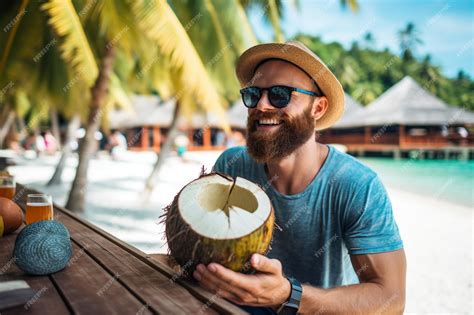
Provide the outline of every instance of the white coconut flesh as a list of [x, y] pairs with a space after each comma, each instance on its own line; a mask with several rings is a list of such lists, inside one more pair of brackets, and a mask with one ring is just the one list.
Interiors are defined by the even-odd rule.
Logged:
[[213, 174], [194, 181], [188, 185], [181, 191], [178, 202], [178, 206], [181, 217], [195, 232], [202, 236], [213, 239], [235, 239], [249, 234], [262, 226], [268, 219], [272, 210], [270, 200], [263, 190], [257, 185], [243, 178], [238, 177], [233, 181], [217, 174]]

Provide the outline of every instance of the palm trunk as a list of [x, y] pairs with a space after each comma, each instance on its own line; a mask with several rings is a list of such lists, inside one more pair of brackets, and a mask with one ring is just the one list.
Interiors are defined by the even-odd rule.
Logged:
[[145, 195], [149, 195], [153, 190], [156, 184], [159, 173], [166, 159], [172, 151], [174, 140], [177, 135], [178, 131], [178, 125], [177, 123], [179, 115], [180, 106], [178, 100], [175, 105], [172, 122], [165, 141], [161, 149], [156, 162], [151, 173], [147, 179], [145, 187]]
[[113, 65], [115, 57], [115, 50], [114, 45], [107, 45], [97, 79], [91, 91], [92, 96], [91, 101], [88, 118], [86, 125], [86, 133], [79, 147], [79, 161], [66, 206], [69, 209], [73, 211], [82, 212], [85, 210], [85, 194], [87, 186], [87, 174], [90, 158], [96, 147], [97, 142], [94, 136], [100, 125], [100, 120], [102, 112], [102, 104], [107, 94], [108, 87], [110, 82], [110, 76], [113, 69]]
[[4, 141], [10, 130], [15, 118], [15, 112], [12, 110], [10, 110], [5, 120], [0, 129], [0, 149], [3, 148]]
[[275, 36], [275, 41], [281, 43], [285, 42], [284, 41], [284, 36], [281, 29], [280, 22], [280, 18], [275, 0], [269, 0], [268, 4], [269, 8], [270, 20], [274, 30]]
[[52, 108], [51, 108], [50, 112], [51, 120], [51, 130], [52, 134], [56, 140], [57, 144], [57, 149], [59, 150], [62, 146], [59, 128], [58, 114], [56, 109]]
[[20, 141], [24, 139], [25, 138], [27, 134], [27, 130], [25, 122], [23, 117], [17, 116], [18, 133]]
[[58, 185], [62, 183], [62, 174], [66, 165], [67, 160], [71, 153], [71, 143], [74, 139], [76, 130], [80, 127], [80, 118], [77, 113], [71, 120], [68, 124], [67, 131], [66, 130], [65, 140], [62, 146], [62, 150], [60, 159], [57, 165], [54, 173], [47, 185], [47, 186]]

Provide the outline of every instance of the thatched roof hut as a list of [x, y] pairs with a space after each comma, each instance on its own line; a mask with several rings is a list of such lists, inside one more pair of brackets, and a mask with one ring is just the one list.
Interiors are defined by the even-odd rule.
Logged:
[[[162, 101], [158, 96], [153, 96], [135, 95], [131, 97], [132, 109], [123, 109], [112, 111], [109, 115], [110, 128], [115, 129], [124, 129], [148, 126], [159, 126], [164, 128], [168, 128], [172, 121], [175, 104], [175, 100]], [[185, 124], [193, 128], [214, 127], [221, 127], [222, 125], [217, 114], [211, 113], [197, 113], [189, 119], [185, 117], [180, 117], [179, 124]]]
[[248, 110], [244, 105], [241, 99], [239, 99], [239, 100], [233, 103], [227, 113], [229, 121], [231, 127], [236, 128], [242, 129], [246, 129], [247, 124]]
[[345, 92], [345, 107], [344, 112], [341, 118], [336, 122], [332, 128], [346, 128], [356, 126], [361, 124], [361, 119], [363, 119], [363, 115], [365, 108], [361, 104], [356, 101], [349, 95]]
[[398, 125], [425, 126], [442, 125], [453, 125], [474, 124], [474, 113], [458, 108], [451, 107], [419, 85], [415, 80], [407, 76], [389, 89], [373, 102], [368, 105], [364, 114], [363, 126]]
[[172, 100], [163, 103], [160, 98], [156, 96], [140, 95], [133, 95], [131, 99], [132, 108], [128, 109], [122, 109], [111, 111], [109, 114], [110, 127], [114, 129], [124, 129], [140, 127], [150, 125], [170, 126], [171, 121], [174, 108], [174, 101]]

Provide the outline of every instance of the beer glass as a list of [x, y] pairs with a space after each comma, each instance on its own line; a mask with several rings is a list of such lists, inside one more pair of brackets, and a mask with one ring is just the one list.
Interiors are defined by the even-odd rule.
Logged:
[[53, 220], [53, 215], [52, 196], [45, 194], [28, 194], [27, 199], [25, 218], [26, 224], [30, 224], [34, 222], [45, 220]]
[[8, 198], [8, 199], [12, 200], [15, 194], [15, 190], [16, 186], [14, 177], [12, 176], [0, 176], [0, 197]]

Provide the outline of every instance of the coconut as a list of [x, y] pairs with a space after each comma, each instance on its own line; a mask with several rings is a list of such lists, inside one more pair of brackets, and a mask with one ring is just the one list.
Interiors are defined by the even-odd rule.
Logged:
[[178, 194], [170, 205], [165, 208], [164, 219], [166, 226], [165, 232], [171, 261], [179, 264], [188, 275], [192, 273], [198, 263], [206, 264], [216, 262], [232, 270], [247, 273], [252, 271], [250, 267], [249, 261], [253, 253], [266, 254], [269, 249], [273, 231], [274, 221], [274, 213], [270, 200], [262, 188], [249, 180], [240, 177], [234, 178], [218, 173], [203, 174], [197, 179], [187, 184]]
[[0, 216], [2, 217], [3, 225], [3, 234], [5, 235], [13, 232], [18, 229], [21, 225], [23, 220], [23, 214], [21, 209], [16, 203], [9, 199], [0, 196]]

